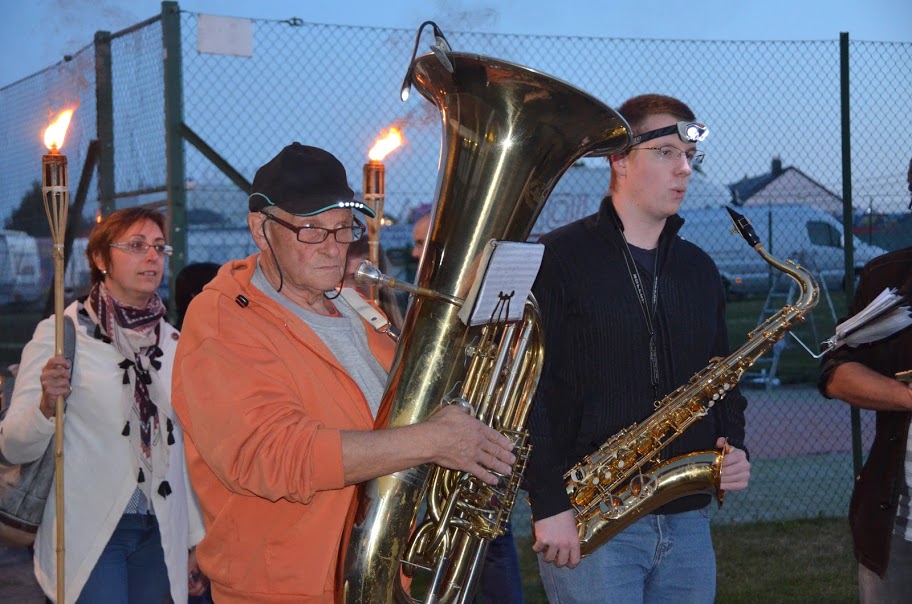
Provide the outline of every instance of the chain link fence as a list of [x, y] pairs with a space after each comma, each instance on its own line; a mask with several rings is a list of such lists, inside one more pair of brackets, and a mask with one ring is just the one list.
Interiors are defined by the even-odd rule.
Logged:
[[[66, 279], [72, 297], [87, 291], [84, 239], [96, 216], [136, 203], [157, 206], [168, 214], [177, 252], [172, 259], [171, 274], [190, 263], [242, 257], [256, 251], [246, 231], [247, 187], [256, 169], [292, 141], [324, 147], [341, 159], [356, 192], [368, 149], [383, 130], [394, 124], [403, 130], [407, 143], [386, 158], [386, 215], [394, 224], [384, 229], [383, 243], [399, 275], [412, 275], [411, 222], [418, 207], [433, 201], [440, 144], [440, 118], [434, 106], [415, 95], [405, 104], [398, 95], [414, 40], [413, 30], [346, 27], [287, 21], [240, 20], [234, 25], [250, 32], [250, 57], [201, 52], [201, 17], [164, 2], [162, 15], [112, 35], [104, 33], [64, 62], [0, 89], [0, 215], [4, 229], [0, 247], [0, 365], [14, 364], [47, 306], [51, 275], [47, 222], [35, 191], [40, 174], [41, 134], [53, 112], [79, 103], [64, 149], [70, 160], [71, 192], [85, 164], [90, 168]], [[785, 305], [795, 292], [739, 238], [730, 235], [723, 204], [740, 204], [775, 257], [799, 259], [821, 283], [821, 301], [797, 334], [813, 348], [830, 334], [846, 307], [846, 266], [860, 267], [873, 256], [912, 243], [906, 176], [912, 150], [894, 133], [911, 132], [912, 44], [851, 41], [763, 42], [615, 39], [505, 35], [446, 31], [454, 50], [498, 57], [556, 76], [614, 106], [637, 94], [654, 91], [683, 98], [712, 131], [703, 146], [708, 158], [693, 178], [682, 212], [687, 222], [681, 234], [701, 245], [716, 261], [729, 289], [728, 324], [733, 350], [759, 322]], [[815, 389], [817, 363], [795, 344], [784, 341], [742, 381], [749, 399], [748, 440], [754, 471], [751, 489], [728, 498], [714, 520], [728, 522], [845, 515], [855, 472], [849, 406], [821, 398]], [[605, 160], [583, 159], [563, 176], [533, 230], [535, 236], [595, 211], [609, 184]], [[841, 52], [847, 52], [850, 113], [842, 110]], [[172, 35], [180, 53], [177, 72], [162, 60]], [[860, 436], [866, 450], [873, 435], [873, 416], [863, 412]]]

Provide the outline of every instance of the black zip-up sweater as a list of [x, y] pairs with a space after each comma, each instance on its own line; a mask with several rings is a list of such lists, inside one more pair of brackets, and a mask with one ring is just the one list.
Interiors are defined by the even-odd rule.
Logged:
[[[545, 334], [545, 362], [529, 421], [533, 450], [525, 476], [534, 518], [543, 519], [571, 508], [562, 474], [600, 446], [614, 434], [654, 414], [654, 393], [650, 377], [649, 332], [622, 253], [624, 243], [610, 196], [603, 201], [599, 212], [545, 235], [540, 241], [546, 246], [543, 262], [533, 290], [541, 308]], [[658, 400], [674, 390], [708, 365], [711, 357], [728, 355], [724, 292], [719, 272], [705, 251], [675, 235], [684, 220], [676, 215], [669, 218], [660, 237], [658, 249], [658, 293], [656, 325], [659, 373]], [[703, 419], [699, 420], [666, 448], [662, 460], [696, 450], [713, 449], [718, 436], [726, 436], [733, 446], [744, 449], [744, 413], [746, 402], [737, 387]], [[693, 495], [676, 500], [658, 509], [655, 513], [675, 513], [701, 508], [711, 501], [708, 495]]]

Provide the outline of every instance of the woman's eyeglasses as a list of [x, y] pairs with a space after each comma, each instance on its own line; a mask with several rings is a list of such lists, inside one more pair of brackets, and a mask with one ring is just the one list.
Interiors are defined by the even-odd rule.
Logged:
[[110, 247], [119, 249], [128, 252], [136, 254], [146, 254], [150, 248], [153, 248], [159, 256], [170, 256], [173, 252], [172, 246], [164, 244], [150, 244], [139, 240], [123, 242], [111, 243]]

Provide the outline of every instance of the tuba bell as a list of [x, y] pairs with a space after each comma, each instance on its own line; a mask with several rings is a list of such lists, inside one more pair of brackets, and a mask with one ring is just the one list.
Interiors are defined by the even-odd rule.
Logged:
[[[417, 57], [409, 67], [414, 87], [439, 109], [443, 130], [437, 185], [430, 229], [418, 273], [418, 288], [433, 295], [416, 295], [408, 311], [384, 396], [384, 405], [390, 406], [389, 428], [424, 421], [443, 401], [468, 402], [476, 416], [512, 439], [518, 458], [508, 485], [496, 492], [467, 474], [426, 465], [365, 482], [342, 570], [341, 589], [347, 603], [416, 602], [401, 578], [422, 571], [428, 574], [426, 602], [469, 602], [489, 541], [504, 531], [527, 456], [525, 420], [541, 368], [541, 329], [534, 301], [527, 302], [524, 321], [505, 325], [500, 334], [486, 332], [491, 326], [467, 328], [457, 315], [475, 277], [478, 260], [489, 240], [525, 241], [552, 189], [564, 172], [582, 156], [617, 152], [629, 145], [630, 129], [621, 116], [595, 98], [555, 78], [499, 59], [435, 49], [435, 53]], [[417, 519], [422, 508], [427, 508], [427, 520]]]

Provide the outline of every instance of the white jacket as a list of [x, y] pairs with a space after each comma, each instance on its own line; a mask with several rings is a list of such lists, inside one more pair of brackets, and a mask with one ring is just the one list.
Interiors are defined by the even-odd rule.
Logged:
[[[120, 519], [137, 485], [133, 456], [129, 448], [129, 438], [122, 435], [126, 416], [121, 397], [123, 370], [117, 366], [125, 358], [113, 346], [96, 339], [78, 319], [75, 302], [64, 311], [76, 324], [76, 358], [64, 423], [65, 603], [75, 602]], [[189, 549], [202, 539], [204, 531], [199, 508], [187, 477], [182, 431], [170, 405], [170, 399], [158, 405], [162, 425], [166, 416], [172, 419], [175, 442], [169, 449], [170, 463], [166, 476], [152, 476], [152, 485], [165, 479], [169, 482], [173, 493], [163, 499], [153, 492], [153, 504], [159, 527], [174, 603], [186, 602], [188, 595], [187, 559]], [[25, 347], [8, 414], [0, 427], [0, 449], [12, 463], [22, 463], [39, 458], [53, 438], [55, 427], [54, 419], [47, 420], [39, 409], [41, 390], [39, 377], [42, 369], [54, 351], [54, 320], [52, 316], [38, 324], [32, 340]], [[52, 485], [35, 543], [35, 574], [42, 589], [53, 600], [56, 596], [56, 520], [55, 489]], [[162, 321], [160, 346], [164, 354], [158, 375], [170, 395], [171, 373], [178, 336], [174, 328]]]

